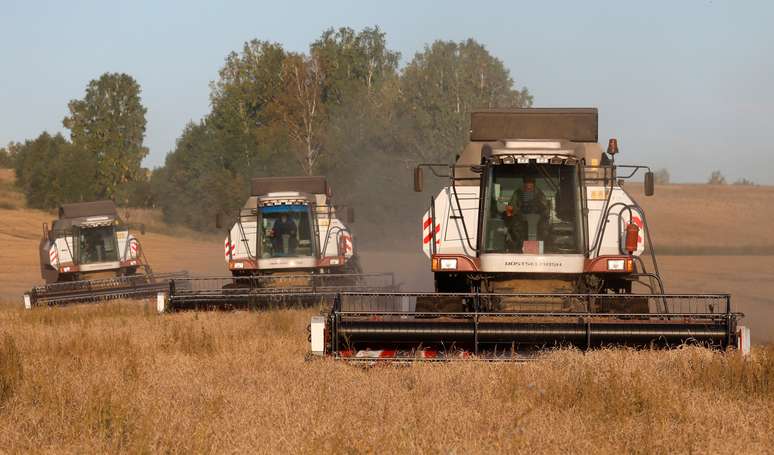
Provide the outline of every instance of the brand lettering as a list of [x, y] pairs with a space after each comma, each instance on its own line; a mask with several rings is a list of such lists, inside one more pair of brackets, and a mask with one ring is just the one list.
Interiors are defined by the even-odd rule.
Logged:
[[554, 267], [556, 268], [564, 266], [561, 262], [548, 261], [544, 262], [526, 261], [505, 261], [505, 267], [536, 267], [540, 266], [545, 267]]

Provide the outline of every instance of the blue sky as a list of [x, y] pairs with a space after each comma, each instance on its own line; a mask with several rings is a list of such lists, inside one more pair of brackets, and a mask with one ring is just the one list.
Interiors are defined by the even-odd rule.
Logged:
[[201, 119], [209, 110], [209, 86], [229, 51], [241, 49], [242, 42], [255, 38], [279, 42], [290, 50], [303, 51], [326, 27], [379, 25], [386, 33], [390, 47], [402, 53], [404, 63], [426, 44], [438, 39], [459, 41], [471, 37], [482, 43], [509, 68], [519, 87], [528, 86], [538, 106], [597, 106], [600, 110], [600, 138], [618, 137], [621, 150], [619, 160], [669, 168], [676, 181], [704, 181], [713, 169], [720, 169], [731, 181], [744, 176], [759, 183], [774, 184], [774, 108], [774, 2], [687, 1], [673, 2], [469, 2], [379, 2], [353, 1], [307, 2], [125, 2], [116, 6], [104, 1], [20, 2], [1, 0], [0, 12], [0, 144], [35, 137], [43, 130], [66, 132], [61, 125], [69, 99], [82, 97], [87, 83], [105, 71], [130, 73], [142, 85], [148, 123], [146, 141], [151, 152], [144, 165], [159, 166], [188, 121]]

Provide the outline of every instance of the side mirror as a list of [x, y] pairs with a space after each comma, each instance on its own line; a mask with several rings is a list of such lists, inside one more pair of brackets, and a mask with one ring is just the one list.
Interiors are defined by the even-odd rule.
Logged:
[[354, 223], [355, 221], [354, 208], [352, 207], [347, 207], [345, 211], [346, 213], [347, 222], [350, 223]]
[[223, 224], [222, 213], [218, 212], [215, 217], [215, 225], [216, 229], [221, 229], [223, 228]]
[[644, 190], [645, 196], [650, 196], [654, 195], [654, 176], [653, 172], [649, 171], [645, 173], [644, 182]]
[[423, 171], [421, 167], [417, 166], [414, 170], [414, 191], [417, 192], [422, 192], [423, 190]]
[[144, 223], [141, 223], [140, 226], [140, 231], [141, 235], [145, 235], [146, 231], [146, 227]]

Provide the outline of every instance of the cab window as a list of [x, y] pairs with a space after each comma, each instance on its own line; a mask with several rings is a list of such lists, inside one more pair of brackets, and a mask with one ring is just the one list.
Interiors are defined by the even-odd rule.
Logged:
[[309, 206], [303, 205], [283, 205], [281, 206], [269, 206], [261, 208], [261, 257], [265, 258], [293, 256], [314, 256], [313, 236], [310, 221]]
[[577, 170], [576, 166], [529, 163], [514, 165], [495, 165], [490, 170], [486, 201], [484, 251], [491, 253], [541, 254], [564, 254], [581, 252], [580, 231], [580, 197], [578, 186]]

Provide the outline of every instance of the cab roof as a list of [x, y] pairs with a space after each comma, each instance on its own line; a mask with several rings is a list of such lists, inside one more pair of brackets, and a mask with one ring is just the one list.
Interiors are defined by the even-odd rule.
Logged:
[[329, 194], [330, 190], [325, 177], [319, 176], [294, 176], [290, 177], [263, 177], [253, 178], [251, 184], [251, 196], [263, 196], [270, 193], [293, 192], [313, 194]]
[[60, 219], [70, 219], [100, 216], [105, 216], [114, 218], [118, 216], [115, 203], [111, 200], [103, 200], [99, 201], [64, 204], [60, 205], [58, 213]]
[[573, 142], [598, 142], [598, 110], [594, 108], [523, 108], [519, 109], [502, 109], [480, 110], [471, 112], [470, 141], [474, 142], [487, 141], [499, 141], [509, 139], [530, 139], [534, 140], [561, 139]]

